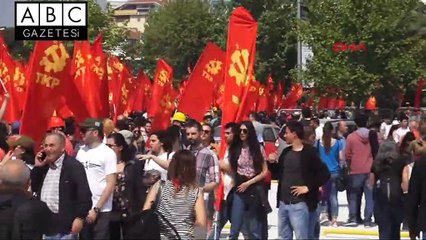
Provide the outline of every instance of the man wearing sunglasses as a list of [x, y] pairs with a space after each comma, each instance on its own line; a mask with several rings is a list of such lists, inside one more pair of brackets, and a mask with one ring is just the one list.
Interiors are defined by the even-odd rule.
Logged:
[[103, 126], [101, 120], [89, 118], [80, 126], [80, 131], [83, 137], [84, 145], [77, 154], [76, 158], [82, 163], [85, 168], [90, 189], [92, 193], [92, 208], [88, 213], [86, 220], [87, 224], [80, 235], [81, 239], [109, 239], [109, 232], [110, 214], [112, 210], [112, 203], [113, 193], [116, 185], [117, 159], [115, 152], [109, 147], [102, 143], [103, 133]]
[[207, 210], [209, 223], [212, 223], [214, 211], [213, 212], [214, 195], [214, 191], [219, 183], [219, 176], [220, 172], [218, 159], [215, 153], [208, 148], [203, 145], [202, 137], [201, 136], [205, 133], [202, 133], [203, 129], [202, 125], [198, 122], [194, 120], [191, 120], [186, 123], [186, 134], [187, 138], [190, 143], [189, 150], [192, 151], [196, 158], [196, 166], [197, 182], [198, 186], [202, 188], [204, 192], [204, 200], [208, 203], [206, 204]]
[[218, 146], [214, 140], [213, 136], [214, 134], [214, 130], [210, 124], [204, 123], [202, 126], [202, 132], [201, 137], [204, 148], [205, 147], [209, 149], [215, 153], [217, 155], [219, 154], [219, 150]]

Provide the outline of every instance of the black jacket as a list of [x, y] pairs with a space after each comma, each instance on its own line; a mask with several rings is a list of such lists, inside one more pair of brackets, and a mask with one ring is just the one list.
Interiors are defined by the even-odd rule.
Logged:
[[[55, 224], [52, 223], [51, 234], [66, 234], [70, 233], [73, 220], [77, 218], [85, 219], [92, 206], [91, 193], [84, 168], [82, 164], [74, 158], [66, 155], [63, 161], [60, 178], [59, 187], [59, 212], [53, 216]], [[31, 172], [31, 189], [36, 193], [38, 198], [40, 198], [42, 186], [49, 167], [47, 165], [43, 167], [35, 167]]]
[[409, 185], [408, 199], [409, 203], [408, 220], [410, 232], [426, 231], [426, 157], [422, 157], [421, 159], [416, 160], [413, 167]]
[[125, 196], [129, 201], [129, 213], [139, 213], [143, 209], [143, 205], [145, 201], [147, 194], [148, 187], [143, 184], [143, 177], [144, 161], [134, 160], [136, 161], [129, 161], [126, 165], [124, 169], [125, 181], [126, 187]]
[[48, 233], [48, 227], [51, 223], [52, 212], [51, 212], [45, 203], [31, 197], [31, 194], [21, 191], [0, 190], [0, 239], [42, 239], [42, 235]]
[[[311, 211], [317, 208], [317, 205], [319, 201], [319, 187], [323, 186], [330, 178], [330, 174], [327, 167], [321, 160], [317, 151], [313, 146], [304, 144], [301, 154], [301, 159], [302, 177], [305, 184], [308, 187], [309, 191], [308, 193], [304, 195], [304, 199], [310, 210]], [[282, 154], [280, 155], [278, 163], [270, 166], [270, 169], [275, 177], [276, 175], [279, 182], [277, 194], [277, 207], [279, 207], [281, 193], [282, 175], [284, 168], [284, 160], [286, 155], [293, 148], [290, 146], [283, 150]]]

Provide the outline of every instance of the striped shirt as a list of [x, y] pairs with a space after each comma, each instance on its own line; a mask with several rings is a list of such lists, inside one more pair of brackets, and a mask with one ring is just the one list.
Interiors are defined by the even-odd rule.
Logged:
[[[198, 188], [188, 188], [187, 186], [183, 186], [175, 195], [175, 190], [172, 181], [167, 180], [161, 188], [160, 197], [157, 209], [177, 230], [181, 239], [194, 239], [195, 211], [195, 205], [200, 189]], [[175, 234], [172, 229], [163, 219], [159, 218], [159, 222], [161, 239], [175, 239]]]
[[54, 213], [58, 213], [59, 211], [59, 186], [61, 170], [63, 165], [63, 161], [65, 157], [65, 154], [62, 154], [55, 163], [54, 163], [52, 167], [51, 165], [45, 177], [41, 191], [41, 198], [40, 196], [41, 201], [45, 202], [49, 209]]

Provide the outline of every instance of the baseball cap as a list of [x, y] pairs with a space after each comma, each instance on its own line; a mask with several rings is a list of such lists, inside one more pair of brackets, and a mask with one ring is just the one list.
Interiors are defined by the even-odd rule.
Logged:
[[81, 125], [80, 123], [80, 128], [84, 128], [87, 129], [92, 128], [100, 130], [103, 130], [103, 125], [101, 120], [93, 118], [87, 118]]
[[22, 135], [16, 135], [9, 137], [7, 141], [8, 145], [13, 148], [13, 147], [20, 146], [26, 149], [29, 149], [34, 147], [34, 142], [32, 138], [28, 136]]
[[133, 133], [131, 131], [127, 130], [122, 130], [118, 132], [122, 135], [124, 136], [122, 137], [124, 137], [127, 144], [130, 145], [133, 139]]

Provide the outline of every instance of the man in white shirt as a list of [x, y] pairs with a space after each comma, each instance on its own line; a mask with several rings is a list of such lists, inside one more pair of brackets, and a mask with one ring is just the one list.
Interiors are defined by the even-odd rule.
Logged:
[[320, 140], [321, 139], [323, 134], [323, 130], [321, 126], [320, 127], [320, 122], [318, 118], [313, 118], [311, 121], [311, 125], [315, 130], [315, 134], [316, 140]]
[[103, 131], [102, 121], [90, 118], [85, 120], [83, 124], [80, 126], [80, 130], [83, 136], [83, 140], [85, 144], [78, 152], [76, 158], [82, 163], [85, 168], [90, 189], [92, 193], [92, 208], [88, 213], [86, 220], [87, 224], [80, 235], [80, 239], [110, 239], [109, 231], [110, 213], [112, 210], [112, 202], [114, 189], [116, 184], [117, 160], [116, 155], [112, 149], [102, 143]]
[[408, 126], [408, 117], [404, 115], [405, 116], [401, 116], [399, 120], [400, 122], [400, 127], [396, 130], [394, 131], [393, 136], [394, 140], [396, 143], [400, 143], [405, 135], [406, 135], [406, 133], [410, 131], [409, 127]]

